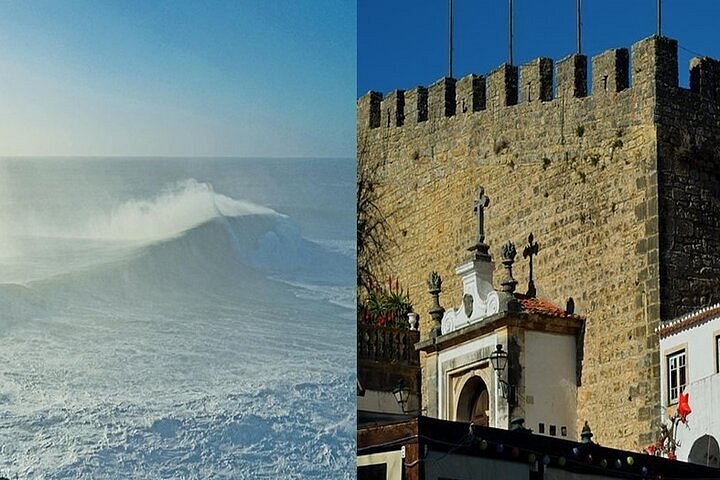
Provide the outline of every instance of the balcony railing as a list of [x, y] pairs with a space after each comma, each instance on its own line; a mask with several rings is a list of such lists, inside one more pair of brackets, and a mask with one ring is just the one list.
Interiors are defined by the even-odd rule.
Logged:
[[414, 344], [419, 341], [419, 331], [415, 330], [398, 329], [360, 324], [358, 326], [357, 339], [358, 343], [357, 348], [358, 360], [368, 360], [386, 363], [395, 363], [413, 366], [419, 366], [419, 353], [415, 351]]

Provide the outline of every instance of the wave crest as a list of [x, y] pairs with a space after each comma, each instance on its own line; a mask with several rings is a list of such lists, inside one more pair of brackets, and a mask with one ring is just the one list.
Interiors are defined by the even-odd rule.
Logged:
[[215, 192], [210, 184], [199, 182], [193, 178], [175, 184], [164, 190], [155, 197], [148, 200], [129, 200], [119, 205], [108, 215], [94, 218], [89, 221], [85, 233], [79, 236], [87, 239], [111, 241], [157, 241], [171, 238], [218, 217], [237, 217], [251, 215], [267, 215], [284, 216], [272, 209], [248, 201], [231, 198]]

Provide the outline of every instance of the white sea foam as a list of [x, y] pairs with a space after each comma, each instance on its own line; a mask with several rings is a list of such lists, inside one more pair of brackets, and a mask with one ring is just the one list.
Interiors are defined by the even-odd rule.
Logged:
[[348, 257], [355, 258], [356, 254], [357, 245], [355, 240], [324, 239], [309, 239], [312, 241], [322, 245], [330, 250], [341, 254]]
[[134, 241], [155, 241], [171, 238], [217, 217], [235, 217], [251, 215], [280, 215], [276, 210], [245, 200], [235, 199], [215, 192], [210, 184], [190, 179], [171, 186], [155, 197], [148, 200], [129, 200], [122, 203], [108, 215], [93, 218], [88, 222], [84, 232], [79, 232], [79, 237], [93, 239], [119, 241], [127, 240]]
[[289, 281], [280, 279], [281, 281], [298, 289], [295, 294], [299, 298], [314, 300], [320, 299], [343, 308], [354, 311], [356, 307], [356, 288], [352, 286], [318, 285], [293, 281]]
[[[0, 475], [63, 480], [74, 478], [281, 478], [353, 479], [355, 375], [352, 268], [335, 266], [355, 263], [330, 245], [302, 238], [303, 225], [243, 198], [249, 182], [276, 182], [272, 205], [296, 205], [301, 212], [317, 216], [319, 236], [331, 219], [315, 207], [317, 186], [337, 176], [314, 177], [304, 197], [280, 188], [303, 177], [292, 171], [294, 163], [251, 177], [239, 165], [195, 160], [192, 173], [138, 162], [49, 163], [26, 161], [16, 163], [8, 184], [17, 186], [10, 202], [0, 197], [0, 226], [17, 239], [23, 253], [10, 261], [0, 260], [0, 364], [0, 429], [9, 440], [0, 446]], [[10, 276], [41, 279], [23, 287], [1, 283]], [[267, 278], [292, 267], [291, 286]], [[206, 178], [216, 187], [193, 180], [172, 184], [176, 178]], [[249, 266], [243, 255], [260, 260], [268, 269]], [[153, 185], [172, 185], [153, 194]], [[268, 197], [251, 197], [259, 203], [269, 204]], [[145, 182], [136, 186], [139, 169]], [[316, 276], [328, 285], [313, 285]]]

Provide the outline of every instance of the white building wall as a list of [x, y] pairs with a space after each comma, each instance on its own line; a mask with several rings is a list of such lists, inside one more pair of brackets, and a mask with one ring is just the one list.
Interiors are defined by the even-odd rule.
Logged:
[[681, 441], [676, 453], [680, 460], [688, 461], [689, 454], [694, 442], [704, 435], [709, 435], [720, 441], [720, 417], [717, 412], [720, 407], [720, 375], [715, 374], [693, 382], [688, 386], [689, 402], [692, 412], [688, 417], [688, 425], [679, 424], [677, 432], [677, 440]]
[[704, 435], [710, 435], [720, 441], [720, 381], [720, 376], [716, 371], [716, 336], [720, 334], [720, 316], [700, 324], [690, 327], [660, 339], [661, 365], [661, 401], [662, 407], [661, 422], [668, 423], [668, 412], [671, 416], [675, 411], [673, 407], [668, 410], [668, 400], [667, 355], [681, 348], [685, 349], [687, 362], [686, 371], [688, 382], [686, 391], [689, 395], [689, 402], [692, 412], [688, 417], [688, 425], [680, 424], [677, 431], [677, 439], [681, 442], [676, 452], [679, 460], [688, 461], [688, 456], [694, 442]]
[[[466, 371], [478, 367], [481, 362], [487, 363], [487, 357], [502, 340], [497, 334], [490, 334], [453, 348], [441, 351], [438, 356], [438, 406], [439, 418], [453, 421], [457, 400], [455, 394], [460, 392], [451, 392], [450, 377], [458, 372]], [[499, 428], [507, 428], [508, 419], [506, 402], [498, 400], [498, 385], [491, 367], [486, 369], [491, 373], [488, 379], [484, 379], [490, 394], [491, 426]], [[475, 358], [476, 352], [486, 352], [479, 357], [483, 359], [465, 360]], [[507, 352], [507, 344], [503, 347]]]
[[539, 422], [545, 423], [545, 435], [549, 435], [551, 424], [556, 427], [556, 436], [561, 438], [561, 427], [567, 427], [567, 439], [578, 440], [576, 428], [577, 418], [577, 386], [576, 382], [577, 354], [576, 340], [574, 336], [527, 331], [525, 332], [524, 365], [525, 426], [539, 434]]

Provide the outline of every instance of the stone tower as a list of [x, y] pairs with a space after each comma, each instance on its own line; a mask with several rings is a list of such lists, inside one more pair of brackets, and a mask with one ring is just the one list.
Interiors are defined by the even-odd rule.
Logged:
[[[573, 296], [578, 312], [587, 317], [581, 384], [578, 390], [578, 422], [590, 421], [598, 441], [606, 446], [637, 450], [653, 440], [660, 408], [659, 353], [654, 330], [661, 322], [720, 299], [720, 62], [703, 57], [690, 61], [690, 90], [678, 86], [677, 41], [655, 36], [637, 42], [631, 49], [612, 49], [592, 58], [591, 91], [587, 87], [587, 57], [575, 54], [556, 62], [543, 57], [518, 67], [504, 64], [486, 76], [470, 75], [461, 79], [443, 78], [431, 85], [382, 95], [373, 91], [358, 99], [358, 162], [376, 184], [381, 209], [389, 225], [385, 261], [377, 273], [390, 273], [408, 287], [417, 313], [431, 309], [424, 285], [429, 271], [436, 270], [446, 279], [445, 292], [463, 291], [453, 272], [473, 236], [473, 216], [467, 208], [481, 184], [495, 200], [485, 215], [486, 243], [496, 249], [510, 238], [519, 244], [530, 230], [543, 240], [543, 250], [533, 267], [538, 294], [560, 305]], [[431, 326], [429, 315], [422, 316], [421, 338], [427, 338]], [[527, 278], [527, 262], [515, 265], [516, 279]], [[494, 285], [500, 285], [499, 271], [495, 271]]]

